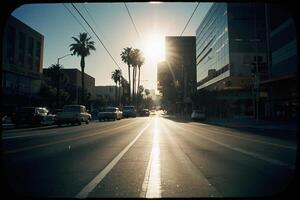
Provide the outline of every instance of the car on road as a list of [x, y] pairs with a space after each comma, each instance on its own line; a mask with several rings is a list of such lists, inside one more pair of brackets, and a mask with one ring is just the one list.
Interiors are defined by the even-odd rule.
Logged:
[[107, 107], [102, 111], [98, 112], [98, 119], [99, 121], [104, 120], [118, 120], [122, 119], [123, 114], [122, 111], [118, 110], [120, 109], [116, 107]]
[[54, 125], [56, 121], [56, 115], [54, 114], [49, 114], [48, 112], [48, 115], [44, 116], [42, 120], [41, 119], [41, 124], [44, 125]]
[[136, 110], [134, 106], [124, 106], [123, 109], [123, 117], [125, 118], [132, 117], [136, 117], [137, 115], [137, 114]]
[[63, 108], [62, 112], [58, 112], [56, 118], [56, 123], [59, 127], [60, 126], [63, 124], [70, 124], [74, 125], [76, 123], [80, 126], [83, 121], [84, 123], [89, 124], [90, 119], [91, 121], [91, 114], [88, 113], [85, 106], [83, 105], [65, 105]]
[[48, 112], [49, 112], [47, 108], [43, 107], [24, 107], [18, 112], [13, 114], [12, 117], [12, 121], [16, 126], [27, 125], [41, 125], [41, 122], [46, 115], [47, 117]]
[[140, 116], [149, 116], [150, 114], [149, 110], [147, 109], [142, 109], [140, 112]]
[[191, 119], [197, 121], [198, 120], [202, 121], [206, 119], [205, 114], [202, 110], [193, 110], [192, 114], [191, 115]]

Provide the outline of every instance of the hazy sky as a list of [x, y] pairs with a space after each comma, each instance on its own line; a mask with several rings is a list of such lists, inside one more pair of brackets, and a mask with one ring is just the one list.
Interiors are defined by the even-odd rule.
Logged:
[[[144, 53], [146, 58], [146, 62], [141, 71], [141, 83], [145, 88], [156, 89], [157, 66], [156, 62], [164, 59], [164, 36], [179, 36], [197, 4], [198, 3], [190, 3], [171, 2], [169, 3], [154, 4], [146, 3], [126, 3], [129, 9], [141, 37], [139, 38], [136, 32], [125, 7], [123, 3], [83, 3], [76, 3], [75, 5], [80, 11], [97, 33], [100, 38], [121, 68], [124, 76], [128, 79], [127, 65], [121, 61], [120, 54], [124, 47], [129, 47], [140, 48]], [[57, 58], [70, 53], [69, 49], [69, 45], [74, 42], [72, 36], [78, 37], [79, 32], [85, 32], [84, 30], [62, 4], [57, 3], [55, 4], [36, 4], [24, 5], [16, 9], [12, 14], [14, 16], [37, 31], [44, 35], [44, 58], [43, 67], [46, 68], [57, 62]], [[70, 4], [65, 4], [81, 22], [92, 37], [92, 40], [95, 41], [96, 51], [92, 51], [90, 56], [87, 56], [85, 72], [95, 78], [95, 85], [110, 85], [114, 84], [111, 78], [111, 72], [117, 67], [96, 37]], [[211, 5], [211, 3], [200, 3], [198, 8], [183, 35], [184, 36], [194, 36], [197, 28]], [[75, 56], [69, 56], [59, 61], [66, 68], [76, 68], [80, 69], [80, 58]], [[92, 20], [84, 8], [85, 6], [94, 20]]]

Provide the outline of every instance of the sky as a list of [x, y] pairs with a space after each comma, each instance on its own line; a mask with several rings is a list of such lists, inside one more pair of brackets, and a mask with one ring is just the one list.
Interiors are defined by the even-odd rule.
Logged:
[[[145, 2], [143, 3], [126, 3], [137, 29], [137, 33], [125, 7], [124, 3], [76, 3], [74, 4], [94, 29], [121, 69], [124, 77], [128, 80], [128, 71], [127, 66], [121, 59], [120, 54], [125, 47], [131, 47], [141, 49], [145, 57], [145, 63], [141, 69], [141, 85], [149, 89], [156, 89], [157, 73], [157, 62], [164, 60], [164, 40], [165, 36], [179, 36], [198, 3], [190, 2], [186, 3], [174, 2], [155, 4]], [[86, 58], [86, 63], [85, 72], [95, 78], [95, 85], [114, 85], [111, 75], [112, 71], [118, 68], [99, 41], [76, 11], [71, 4], [54, 3], [52, 4], [31, 4], [23, 5], [13, 11], [12, 15], [20, 20], [40, 33], [44, 36], [44, 53], [43, 68], [47, 68], [53, 64], [57, 63], [57, 58], [61, 57], [70, 53], [69, 45], [74, 42], [72, 36], [78, 37], [79, 33], [86, 32], [63, 5], [67, 6], [89, 33], [95, 43], [96, 51], [91, 51], [91, 55]], [[183, 36], [195, 36], [197, 28], [213, 3], [200, 3]], [[60, 60], [64, 68], [76, 68], [80, 69], [80, 57], [74, 56], [68, 56]]]

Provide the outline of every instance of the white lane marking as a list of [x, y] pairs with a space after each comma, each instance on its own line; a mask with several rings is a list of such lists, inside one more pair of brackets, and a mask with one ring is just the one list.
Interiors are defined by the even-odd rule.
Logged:
[[231, 146], [221, 142], [215, 140], [199, 134], [194, 133], [194, 132], [187, 129], [185, 129], [179, 126], [174, 123], [173, 123], [174, 125], [181, 129], [189, 132], [193, 134], [194, 135], [201, 137], [207, 140], [230, 149], [244, 154], [270, 163], [273, 164], [285, 167], [289, 169], [294, 170], [295, 169], [295, 165], [290, 164], [274, 159], [270, 158], [260, 154], [255, 153], [248, 151], [235, 147]]
[[150, 125], [152, 122], [152, 118], [151, 120], [138, 134], [119, 154], [101, 171], [98, 175], [81, 190], [75, 197], [76, 198], [87, 198], [88, 196], [94, 189], [103, 179], [112, 169], [118, 162], [129, 149], [137, 140], [144, 132]]
[[201, 195], [199, 196], [214, 197], [222, 197], [221, 193], [214, 187], [204, 175], [202, 171], [196, 166], [190, 157], [183, 149], [177, 140], [181, 141], [180, 140], [174, 136], [172, 136], [173, 134], [166, 124], [164, 124], [162, 129], [161, 130], [163, 131], [170, 141], [171, 145], [170, 153], [176, 158], [176, 160], [180, 162], [184, 168], [185, 171], [182, 173], [187, 173], [190, 178], [188, 179], [192, 182], [197, 182], [197, 185], [201, 191]]
[[[69, 128], [65, 131], [67, 132], [59, 133], [55, 132], [45, 133], [40, 133], [28, 134], [13, 136], [6, 136], [2, 137], [3, 140], [19, 138], [28, 137], [42, 136], [47, 135], [58, 135], [74, 133], [74, 130], [73, 129], [77, 127], [66, 127]], [[109, 127], [109, 125], [105, 124], [107, 126], [94, 127], [97, 128], [102, 128]], [[88, 132], [91, 128], [92, 127], [88, 127]], [[133, 122], [129, 124], [137, 123], [138, 122]], [[39, 131], [43, 130], [45, 129], [42, 129]], [[45, 130], [47, 130], [46, 128]]]
[[[280, 148], [285, 148], [293, 150], [297, 150], [297, 147], [285, 145], [283, 145], [275, 143], [268, 142], [254, 139], [248, 137], [244, 137], [231, 134], [224, 133], [220, 132], [217, 133], [220, 134], [233, 137], [238, 138], [244, 140], [252, 141], [253, 142], [265, 144], [273, 146], [282, 147]], [[196, 128], [199, 128], [199, 126], [195, 125], [186, 125], [189, 126]], [[227, 130], [213, 129], [211, 130], [220, 131], [224, 131], [228, 132]], [[209, 130], [207, 131], [207, 130], [205, 131], [212, 133], [216, 133], [214, 132]]]
[[42, 144], [30, 146], [25, 147], [12, 150], [4, 151], [4, 154], [9, 154], [24, 151], [33, 149], [38, 148], [44, 147], [56, 144], [59, 144], [71, 141], [79, 140], [80, 139], [94, 136], [99, 135], [106, 133], [107, 133], [107, 131], [117, 130], [123, 128], [130, 126], [132, 124], [138, 123], [136, 122], [133, 123], [131, 123], [121, 126], [114, 127], [112, 128], [107, 128], [95, 133], [94, 132], [94, 130], [90, 129], [86, 130], [87, 133], [91, 132], [92, 131], [94, 133], [88, 134], [86, 134], [76, 137], [71, 137], [67, 139], [59, 140], [54, 142], [50, 142]]
[[160, 154], [159, 137], [159, 133], [158, 120], [159, 119], [155, 118], [155, 124], [153, 132], [153, 143], [151, 155], [151, 164], [149, 177], [149, 181], [147, 187], [146, 198], [160, 198], [161, 196], [161, 189], [160, 168]]

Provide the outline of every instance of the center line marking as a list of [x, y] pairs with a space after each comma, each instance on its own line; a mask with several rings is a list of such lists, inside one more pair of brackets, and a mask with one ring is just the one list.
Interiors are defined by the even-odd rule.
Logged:
[[104, 178], [112, 169], [118, 162], [123, 156], [137, 140], [144, 132], [150, 125], [152, 122], [152, 118], [151, 120], [138, 134], [131, 142], [131, 143], [126, 146], [108, 165], [89, 183], [74, 197], [77, 198], [87, 198], [88, 196], [94, 189]]

